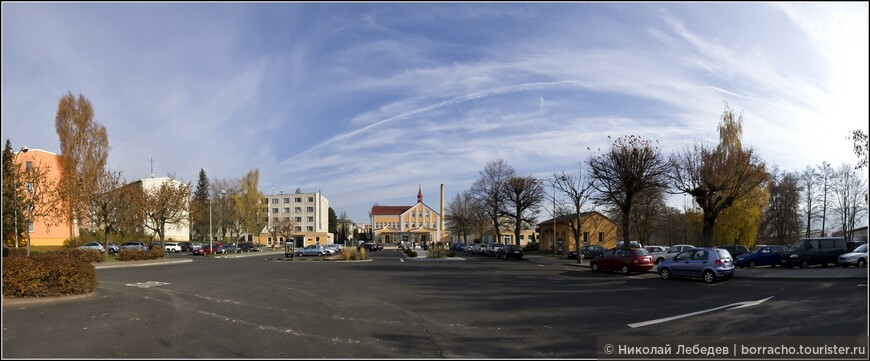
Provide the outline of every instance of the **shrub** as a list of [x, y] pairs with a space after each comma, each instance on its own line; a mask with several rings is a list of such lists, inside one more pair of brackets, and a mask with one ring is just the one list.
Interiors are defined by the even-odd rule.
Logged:
[[122, 261], [127, 261], [146, 260], [157, 259], [165, 257], [165, 253], [162, 247], [153, 247], [150, 251], [138, 250], [122, 250], [117, 253], [118, 259]]
[[456, 256], [456, 252], [454, 251], [450, 251], [447, 255], [448, 257], [452, 257], [451, 258]]
[[537, 242], [531, 241], [527, 243], [523, 248], [524, 251], [535, 251], [539, 250], [539, 243]]
[[359, 249], [352, 247], [344, 247], [341, 251], [341, 260], [363, 260], [368, 259], [367, 254], [365, 249]]
[[357, 257], [359, 257], [354, 259], [360, 260], [364, 260], [368, 259], [367, 252], [368, 251], [364, 248], [361, 248], [356, 254]]
[[88, 293], [94, 291], [97, 285], [96, 272], [92, 264], [72, 258], [61, 253], [48, 253], [39, 256], [31, 257], [16, 255], [8, 257], [3, 263], [3, 296], [8, 297], [44, 297]]
[[416, 251], [412, 251], [407, 255], [410, 257], [417, 257], [418, 255]]
[[43, 254], [38, 255], [39, 257], [48, 256], [55, 256], [57, 255], [67, 257], [84, 262], [88, 263], [97, 262], [102, 262], [104, 259], [104, 255], [100, 252], [96, 250], [87, 250], [75, 248], [65, 248], [59, 250], [49, 251]]
[[441, 247], [436, 247], [428, 249], [428, 255], [427, 253], [428, 258], [442, 258], [446, 257], [447, 253], [445, 249]]

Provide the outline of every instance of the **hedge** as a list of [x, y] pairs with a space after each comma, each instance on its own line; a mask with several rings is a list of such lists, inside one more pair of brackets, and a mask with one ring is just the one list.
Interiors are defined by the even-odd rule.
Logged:
[[3, 262], [3, 297], [45, 297], [75, 294], [85, 294], [95, 291], [97, 284], [96, 272], [93, 264], [59, 253], [48, 253], [31, 257], [16, 255], [8, 256]]
[[162, 247], [153, 247], [150, 251], [138, 250], [122, 250], [117, 253], [118, 260], [124, 261], [139, 260], [146, 260], [157, 259], [165, 257], [165, 253]]

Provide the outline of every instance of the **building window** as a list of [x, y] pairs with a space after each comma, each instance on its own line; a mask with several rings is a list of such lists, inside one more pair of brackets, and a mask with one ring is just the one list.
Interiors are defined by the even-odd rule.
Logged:
[[283, 199], [283, 203], [287, 204], [290, 203], [290, 198], [286, 197], [284, 198]]
[[296, 203], [300, 203], [302, 202], [302, 198], [300, 197], [296, 197], [295, 200]]
[[314, 197], [308, 197], [308, 201], [309, 203], [313, 203], [314, 201]]
[[33, 169], [33, 165], [32, 161], [27, 161], [26, 164], [26, 170], [27, 172], [31, 172]]
[[31, 182], [27, 182], [26, 185], [26, 189], [28, 193], [33, 193], [33, 184]]
[[272, 200], [272, 204], [278, 204], [279, 202], [279, 200], [277, 198], [273, 198]]
[[284, 207], [283, 209], [283, 213], [288, 213], [290, 212], [290, 208], [288, 207]]
[[29, 225], [29, 232], [32, 232], [30, 233], [34, 232], [34, 224], [31, 222]]
[[598, 237], [598, 241], [599, 243], [603, 243], [603, 232], [599, 232]]
[[277, 208], [272, 208], [272, 213], [278, 213], [279, 209]]
[[273, 223], [275, 223], [279, 222], [279, 218], [277, 217], [273, 217]]
[[307, 216], [307, 220], [308, 222], [312, 222], [314, 221], [314, 217], [313, 216], [309, 216], [308, 218]]
[[314, 231], [313, 226], [307, 226], [307, 230], [308, 232], [312, 232]]
[[301, 213], [301, 207], [295, 207], [295, 213]]
[[587, 236], [589, 236], [588, 232], [584, 232], [583, 235], [583, 241], [584, 243], [588, 243], [589, 239], [589, 237]]
[[301, 232], [302, 229], [301, 226], [295, 226], [294, 231], [297, 232]]
[[295, 220], [296, 222], [300, 222], [301, 224], [302, 220], [302, 217], [297, 216], [296, 218], [295, 216]]
[[306, 211], [310, 213], [314, 212], [314, 207], [308, 207], [307, 206]]

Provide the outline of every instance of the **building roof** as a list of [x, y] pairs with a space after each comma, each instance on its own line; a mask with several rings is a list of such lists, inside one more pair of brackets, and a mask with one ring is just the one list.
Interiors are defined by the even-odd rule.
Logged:
[[413, 206], [373, 206], [371, 211], [372, 215], [401, 215]]

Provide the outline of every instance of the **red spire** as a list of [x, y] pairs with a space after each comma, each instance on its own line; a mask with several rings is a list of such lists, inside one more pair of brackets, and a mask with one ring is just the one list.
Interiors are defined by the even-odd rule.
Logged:
[[417, 194], [418, 199], [418, 203], [422, 203], [423, 196], [422, 193], [421, 186], [418, 186], [418, 196]]

